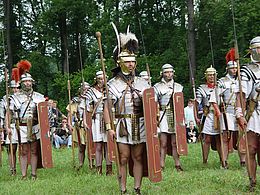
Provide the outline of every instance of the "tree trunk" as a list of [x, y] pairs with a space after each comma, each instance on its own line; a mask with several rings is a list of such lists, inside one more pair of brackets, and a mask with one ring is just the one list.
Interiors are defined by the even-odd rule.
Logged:
[[193, 70], [193, 76], [195, 76], [196, 65], [195, 52], [195, 38], [194, 21], [194, 4], [193, 0], [187, 0], [188, 18], [188, 49], [188, 53], [189, 59]]

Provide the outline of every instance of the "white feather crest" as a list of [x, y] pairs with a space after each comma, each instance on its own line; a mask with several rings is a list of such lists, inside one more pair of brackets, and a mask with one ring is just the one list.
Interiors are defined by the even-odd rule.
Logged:
[[120, 43], [123, 48], [127, 43], [129, 40], [135, 40], [138, 44], [138, 40], [135, 35], [135, 34], [128, 32], [130, 33], [124, 34], [126, 33], [120, 33], [119, 37], [120, 35]]

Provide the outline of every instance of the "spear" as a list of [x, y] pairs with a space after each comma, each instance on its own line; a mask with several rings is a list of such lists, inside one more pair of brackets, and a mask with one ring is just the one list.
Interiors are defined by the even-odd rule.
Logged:
[[[215, 117], [214, 120], [214, 127], [220, 131], [219, 134], [220, 138], [221, 150], [221, 156], [222, 166], [224, 167], [226, 166], [224, 158], [224, 150], [223, 135], [220, 129], [220, 125], [219, 122], [220, 122], [218, 117]], [[211, 51], [212, 63], [212, 64], [215, 69], [214, 57], [213, 46], [212, 41], [211, 30], [209, 27], [209, 38]], [[215, 92], [216, 104], [217, 108], [219, 108], [218, 105], [218, 99], [219, 99], [217, 84], [217, 71], [215, 74]]]
[[[115, 127], [113, 122], [112, 119], [112, 110], [111, 105], [112, 101], [109, 97], [109, 93], [107, 83], [106, 73], [104, 61], [103, 56], [101, 40], [101, 34], [100, 32], [96, 32], [97, 42], [98, 40], [98, 45], [100, 53], [100, 56], [102, 68], [104, 80], [104, 83], [107, 101], [108, 108], [108, 112], [111, 123], [112, 130], [115, 131]], [[113, 140], [115, 148], [116, 164], [117, 170], [118, 182], [120, 190], [121, 190], [121, 173], [120, 168], [119, 153], [118, 146], [116, 140], [116, 139]]]
[[[244, 100], [242, 89], [242, 85], [241, 80], [240, 71], [239, 54], [238, 45], [236, 33], [235, 19], [234, 8], [234, 4], [233, 0], [231, 0], [232, 13], [233, 29], [234, 34], [235, 48], [235, 57], [237, 64], [237, 72], [239, 87], [239, 98], [238, 96], [242, 109], [242, 113], [244, 116], [245, 111]], [[251, 162], [250, 163], [249, 149], [247, 135], [247, 131], [246, 129], [243, 133], [240, 127], [240, 133], [241, 131], [243, 135], [244, 133], [246, 152], [246, 157], [247, 165], [248, 175], [250, 183], [251, 185], [252, 179]]]
[[[71, 102], [72, 104], [71, 99], [71, 92], [70, 77], [69, 63], [68, 56], [68, 50], [66, 50], [66, 61], [68, 74], [67, 85], [68, 92], [69, 104], [69, 120], [71, 124], [69, 125], [72, 125], [72, 113]], [[74, 138], [73, 133], [72, 134], [72, 159], [73, 167], [75, 167], [75, 157], [74, 144], [74, 140], [73, 142]]]
[[148, 76], [148, 82], [151, 87], [151, 83], [150, 70], [147, 58], [145, 46], [143, 35], [141, 23], [139, 18], [138, 17], [140, 32], [141, 34], [141, 38], [143, 47], [144, 53], [146, 64], [146, 68]]
[[[194, 103], [193, 108], [194, 115], [196, 122], [197, 123], [197, 121], [199, 121], [197, 114], [197, 110], [196, 95], [194, 74], [193, 72], [192, 65], [188, 50], [188, 45], [187, 48], [187, 52], [189, 64], [190, 76], [190, 80], [192, 87], [193, 95], [194, 99]], [[206, 116], [203, 116], [202, 120], [200, 124], [197, 124], [198, 125], [200, 126], [199, 137], [201, 137], [201, 132], [203, 128], [203, 126], [205, 122]], [[201, 138], [201, 147], [202, 151], [203, 163], [205, 160], [205, 156], [203, 146], [203, 141]]]
[[[6, 125], [7, 129], [11, 130], [10, 127], [10, 110], [9, 99], [9, 95], [8, 78], [8, 70], [9, 69], [5, 68], [5, 80], [6, 96]], [[10, 141], [10, 145], [9, 150], [10, 148], [11, 162], [11, 167], [13, 170], [14, 164], [13, 152], [12, 137], [12, 133], [8, 133], [8, 137]], [[2, 28], [2, 32], [3, 48], [4, 48], [3, 51], [4, 59], [5, 57], [5, 48], [4, 33]]]

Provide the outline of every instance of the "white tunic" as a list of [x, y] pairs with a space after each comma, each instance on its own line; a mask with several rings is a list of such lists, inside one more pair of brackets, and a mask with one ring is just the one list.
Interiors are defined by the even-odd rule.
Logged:
[[[125, 116], [130, 115], [135, 113], [134, 110], [139, 109], [139, 115], [142, 111], [142, 95], [144, 90], [150, 87], [147, 81], [140, 77], [135, 77], [130, 88], [126, 82], [119, 77], [114, 77], [108, 82], [109, 94], [112, 99], [114, 103], [115, 114], [123, 115]], [[117, 142], [128, 144], [136, 144], [146, 142], [146, 135], [144, 125], [144, 116], [137, 118], [137, 123], [132, 124], [132, 118], [128, 117], [122, 117], [116, 118], [115, 122], [117, 138]], [[139, 129], [140, 133], [139, 132], [140, 140], [133, 140], [132, 134], [133, 126]], [[128, 136], [123, 136], [121, 138], [119, 134], [120, 130], [120, 125], [122, 129], [122, 124], [127, 131]], [[120, 106], [124, 108], [120, 111]]]
[[[162, 132], [165, 133], [175, 133], [175, 131], [174, 127], [170, 127], [173, 125], [174, 121], [172, 121], [172, 124], [169, 124], [169, 121], [172, 120], [168, 118], [173, 117], [173, 109], [171, 109], [169, 102], [173, 92], [175, 93], [178, 92], [182, 92], [183, 88], [183, 86], [178, 83], [174, 82], [174, 80], [167, 82], [162, 78], [160, 82], [155, 84], [154, 86], [156, 97], [155, 96], [155, 101], [158, 102], [161, 109], [160, 110], [160, 116], [159, 120], [160, 122], [158, 130], [158, 133]], [[167, 109], [169, 109], [168, 113], [169, 112], [171, 112], [167, 117]], [[168, 105], [169, 108], [164, 108]], [[173, 89], [173, 84], [174, 86], [174, 92]]]
[[[214, 126], [214, 110], [212, 104], [214, 102], [216, 102], [215, 88], [209, 88], [207, 85], [203, 84], [199, 86], [196, 92], [196, 99], [198, 103], [202, 105], [202, 107], [208, 106], [209, 108], [209, 112], [207, 116], [206, 117], [202, 131], [202, 133], [210, 135], [215, 135], [219, 134], [219, 130], [215, 129]], [[203, 115], [202, 118], [204, 117]]]
[[[236, 94], [235, 92], [237, 87], [238, 87], [238, 79], [237, 81], [234, 77], [233, 79], [228, 73], [226, 76], [221, 78], [218, 83], [219, 93], [220, 96], [223, 97], [221, 101], [224, 101], [225, 105], [226, 116], [227, 118], [228, 130], [234, 131], [238, 131], [238, 126], [235, 114]], [[224, 123], [224, 119], [223, 114], [221, 114], [220, 119], [220, 126], [221, 130], [226, 130], [226, 127]]]
[[[92, 131], [93, 141], [96, 142], [107, 142], [107, 135], [104, 126], [103, 112], [104, 102], [104, 97], [103, 93], [98, 90], [94, 87], [89, 88], [86, 95], [86, 102], [93, 107], [95, 113], [92, 113]], [[90, 107], [88, 106], [87, 106], [88, 108]]]

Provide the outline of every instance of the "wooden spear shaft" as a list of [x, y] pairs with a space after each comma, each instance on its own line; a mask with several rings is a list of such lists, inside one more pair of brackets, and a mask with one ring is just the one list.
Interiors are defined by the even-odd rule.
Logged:
[[[111, 123], [112, 130], [116, 131], [115, 130], [115, 127], [113, 121], [112, 114], [111, 103], [112, 103], [109, 97], [109, 93], [108, 89], [107, 82], [106, 74], [104, 61], [102, 49], [101, 38], [101, 34], [100, 32], [96, 32], [97, 42], [98, 40], [98, 45], [100, 53], [100, 56], [102, 68], [104, 79], [104, 84], [106, 92], [107, 100], [107, 104], [109, 108], [109, 116]], [[119, 187], [121, 191], [121, 173], [120, 169], [119, 152], [118, 146], [116, 140], [117, 139], [114, 139], [115, 150], [116, 162], [117, 172]]]

